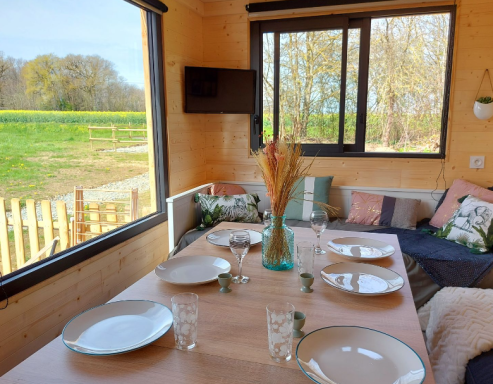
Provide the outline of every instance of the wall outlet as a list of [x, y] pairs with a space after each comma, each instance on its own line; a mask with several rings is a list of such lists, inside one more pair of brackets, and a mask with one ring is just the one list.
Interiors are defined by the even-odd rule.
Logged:
[[470, 156], [470, 168], [475, 169], [483, 169], [484, 167], [485, 156]]

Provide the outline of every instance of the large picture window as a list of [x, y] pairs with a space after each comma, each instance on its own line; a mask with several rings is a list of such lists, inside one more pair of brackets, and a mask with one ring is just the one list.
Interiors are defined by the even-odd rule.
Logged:
[[334, 156], [429, 157], [444, 157], [450, 85], [455, 7], [437, 7], [431, 8], [333, 16], [251, 22], [251, 67], [259, 71], [257, 115], [252, 121], [251, 149], [259, 148], [267, 137], [293, 135], [302, 142], [305, 155]]
[[0, 6], [4, 19], [0, 26], [0, 266], [3, 285], [10, 296], [134, 236], [168, 219], [164, 210], [167, 193], [167, 158], [164, 104], [161, 18], [167, 6], [155, 0], [87, 0], [83, 2], [28, 0], [5, 2]]

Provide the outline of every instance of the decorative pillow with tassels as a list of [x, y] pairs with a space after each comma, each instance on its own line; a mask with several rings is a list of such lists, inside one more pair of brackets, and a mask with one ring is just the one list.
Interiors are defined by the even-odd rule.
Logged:
[[196, 229], [201, 230], [208, 227], [212, 227], [224, 221], [230, 222], [257, 223], [261, 222], [258, 212], [258, 204], [260, 200], [257, 194], [228, 195], [218, 196], [197, 193], [194, 201], [200, 203], [201, 209], [202, 222]]
[[493, 227], [492, 223], [493, 215], [493, 203], [489, 203], [471, 195], [469, 195], [459, 200], [460, 206], [455, 212], [450, 220], [440, 229], [435, 234], [435, 236], [449, 240], [465, 246], [469, 247], [473, 253], [484, 253], [489, 251], [493, 246]]

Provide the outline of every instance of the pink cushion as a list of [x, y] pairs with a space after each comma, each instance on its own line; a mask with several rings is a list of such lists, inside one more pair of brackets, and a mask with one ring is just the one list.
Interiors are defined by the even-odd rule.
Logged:
[[231, 195], [235, 195], [246, 194], [246, 192], [241, 186], [233, 184], [215, 184], [211, 187], [210, 194], [213, 195], [218, 196]]
[[382, 209], [384, 196], [365, 193], [354, 191], [352, 193], [352, 202], [350, 211], [346, 223], [354, 223], [366, 225], [379, 225]]
[[471, 195], [493, 204], [493, 191], [481, 187], [461, 179], [455, 179], [448, 192], [445, 199], [442, 204], [438, 209], [430, 222], [431, 225], [437, 227], [442, 227], [451, 218], [453, 214], [460, 206], [458, 199], [467, 195]]

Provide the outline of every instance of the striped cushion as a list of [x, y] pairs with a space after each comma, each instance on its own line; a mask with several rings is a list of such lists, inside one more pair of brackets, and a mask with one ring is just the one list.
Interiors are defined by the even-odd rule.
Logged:
[[295, 200], [291, 200], [288, 204], [285, 211], [286, 219], [309, 221], [311, 212], [315, 210], [321, 210], [313, 201], [323, 202], [328, 204], [330, 187], [334, 176], [328, 176], [326, 177], [305, 177], [298, 185], [295, 193], [296, 199], [304, 199], [310, 201]]
[[398, 198], [353, 191], [351, 208], [346, 222], [367, 225], [387, 226], [391, 227], [407, 229], [416, 229], [417, 217], [420, 201], [416, 199]]

